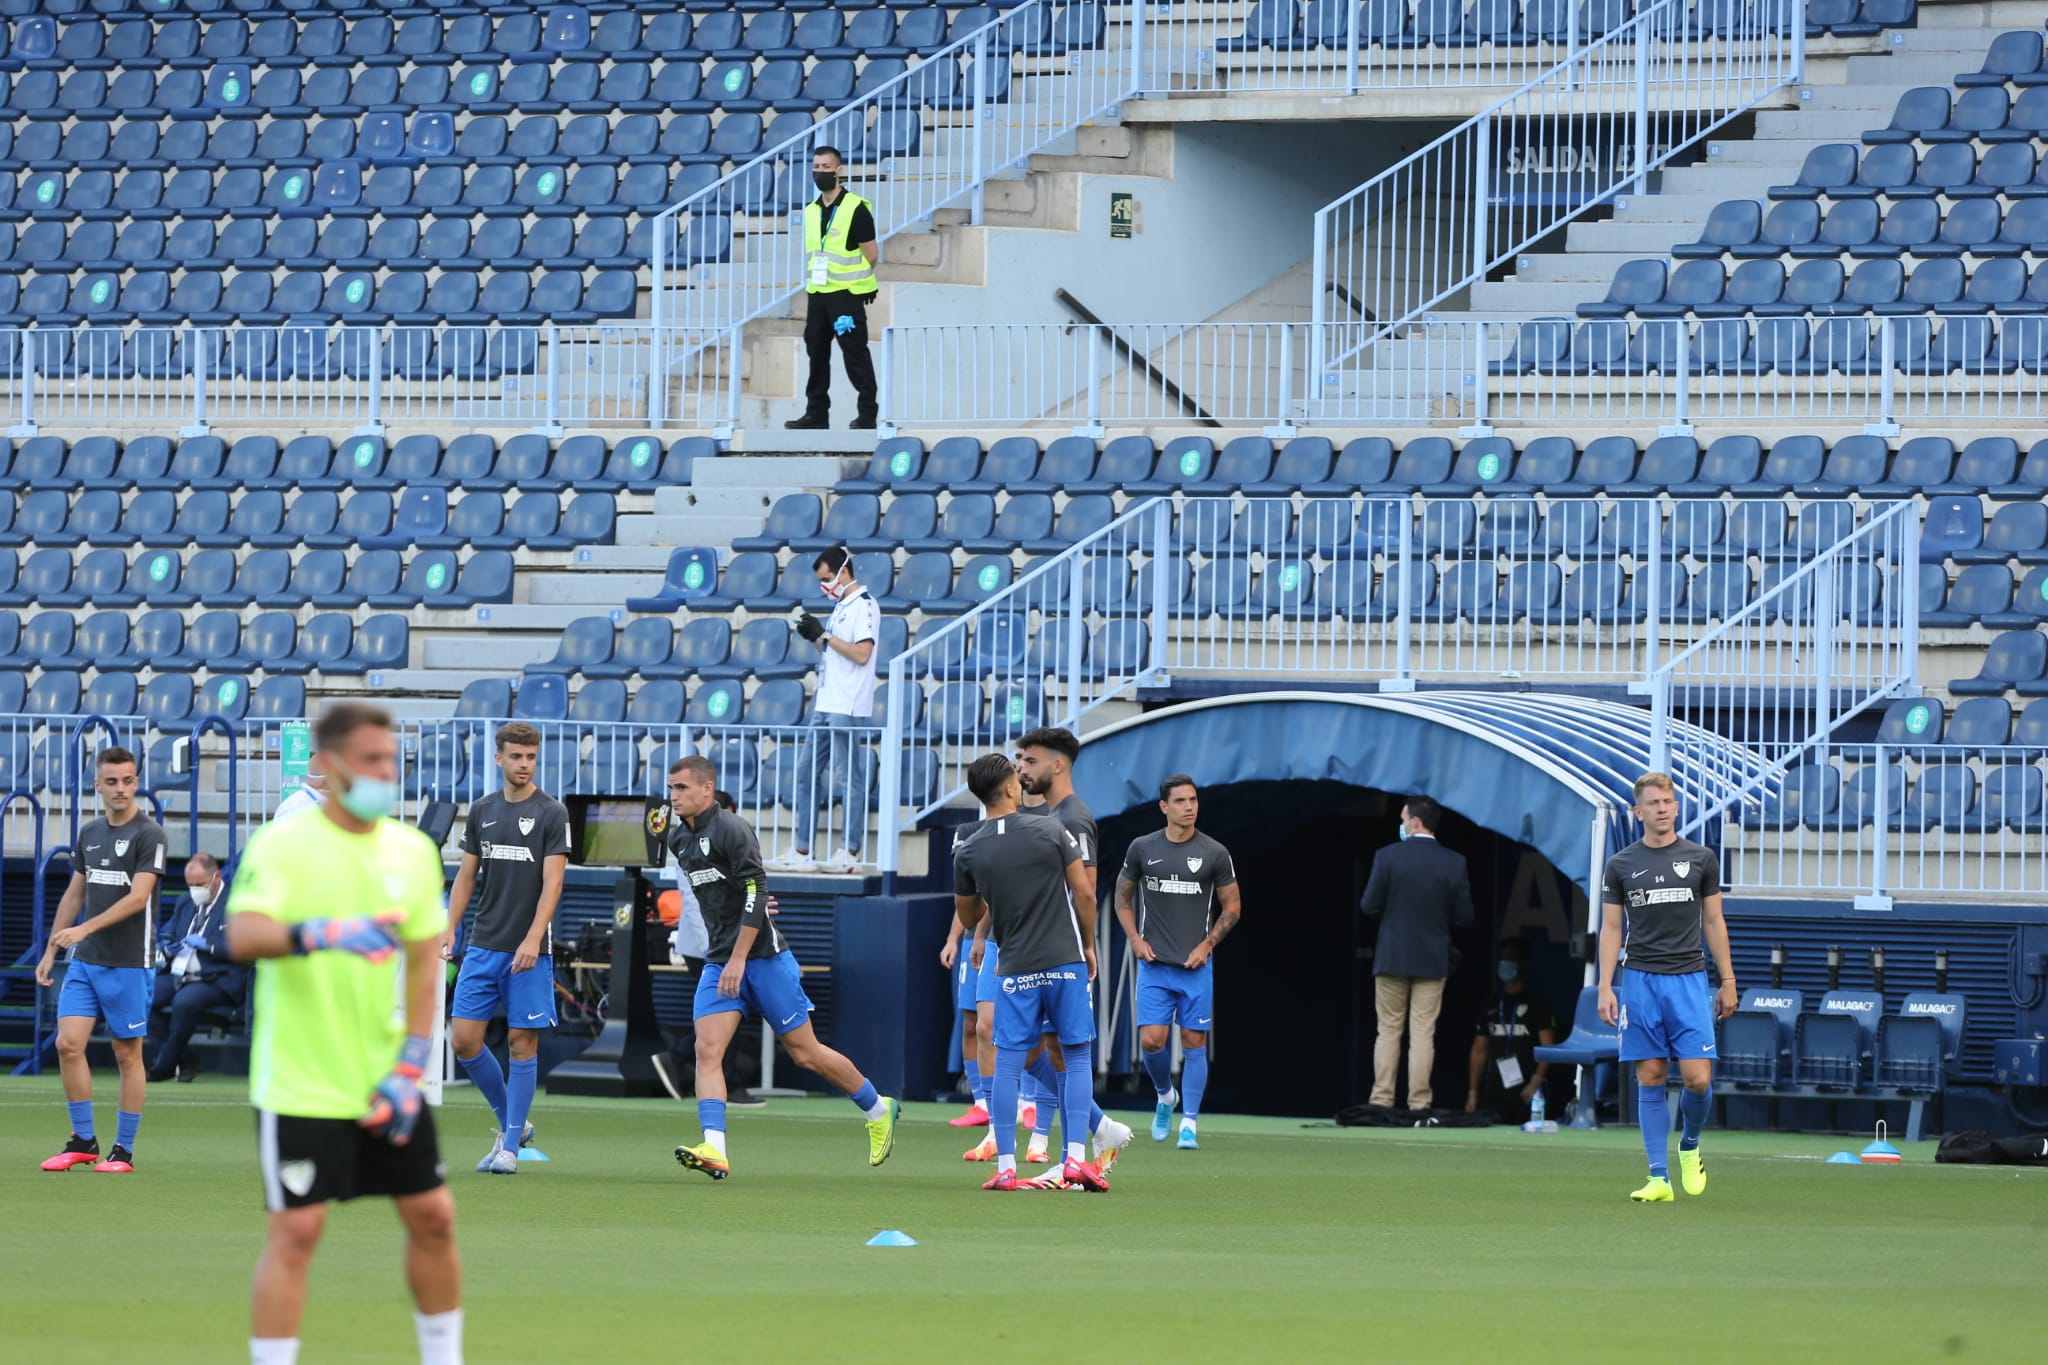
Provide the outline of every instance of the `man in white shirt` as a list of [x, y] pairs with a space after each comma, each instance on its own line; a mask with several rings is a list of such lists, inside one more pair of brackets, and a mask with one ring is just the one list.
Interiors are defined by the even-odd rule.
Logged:
[[320, 807], [325, 798], [325, 780], [321, 773], [310, 766], [298, 785], [283, 797], [272, 816], [273, 822], [302, 810]]
[[849, 552], [840, 545], [821, 551], [812, 565], [823, 593], [835, 603], [828, 622], [822, 625], [807, 613], [799, 613], [797, 632], [821, 652], [821, 670], [810, 724], [828, 732], [811, 745], [795, 776], [797, 821], [794, 857], [774, 864], [795, 871], [815, 867], [811, 855], [818, 805], [840, 799], [844, 804], [844, 840], [827, 870], [852, 872], [859, 865], [867, 820], [867, 770], [859, 758], [864, 748], [855, 734], [839, 732], [870, 725], [876, 686], [875, 646], [879, 635], [879, 604], [853, 576]]

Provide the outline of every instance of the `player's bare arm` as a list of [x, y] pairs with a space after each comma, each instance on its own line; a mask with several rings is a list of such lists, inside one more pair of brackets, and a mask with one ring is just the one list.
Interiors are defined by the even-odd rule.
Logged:
[[952, 969], [958, 961], [960, 940], [966, 931], [956, 914], [949, 927], [948, 933], [939, 954], [941, 965], [948, 970]]
[[1152, 962], [1157, 959], [1151, 947], [1138, 932], [1134, 906], [1135, 882], [1127, 876], [1119, 876], [1115, 892], [1114, 910], [1134, 953], [1141, 962]]
[[1610, 1026], [1619, 1026], [1619, 1006], [1614, 987], [1614, 978], [1620, 956], [1623, 908], [1617, 903], [1604, 903], [1602, 907], [1598, 970], [1598, 1011], [1600, 1018]]
[[474, 854], [464, 853], [449, 894], [447, 910], [447, 922], [439, 943], [439, 956], [444, 960], [451, 960], [457, 928], [466, 914], [474, 889], [480, 866], [480, 859]]
[[549, 928], [557, 909], [566, 872], [567, 854], [556, 854], [543, 858], [541, 887], [531, 927], [514, 956], [511, 969], [515, 973], [522, 973], [534, 967], [548, 938]]
[[718, 990], [722, 997], [730, 998], [738, 996], [743, 982], [746, 967], [753, 945], [759, 934], [758, 926], [750, 923], [742, 926], [738, 932], [732, 952], [721, 972]]
[[1717, 893], [1704, 898], [1703, 907], [1703, 933], [1719, 974], [1720, 986], [1714, 1003], [1715, 1019], [1724, 1018], [1733, 1013], [1739, 1004], [1739, 994], [1734, 970], [1727, 928], [1722, 908], [1722, 896]]
[[1238, 883], [1216, 888], [1219, 916], [1209, 932], [1190, 954], [1185, 965], [1191, 969], [1198, 968], [1208, 961], [1217, 945], [1234, 929], [1241, 918], [1241, 899]]
[[985, 903], [979, 895], [955, 895], [956, 923], [975, 929], [975, 943], [978, 948], [984, 941], [984, 927]]
[[52, 925], [52, 930], [36, 972], [37, 984], [47, 987], [56, 985], [52, 971], [57, 953], [61, 950], [60, 936], [67, 932], [82, 908], [87, 884], [83, 874], [74, 872], [61, 898]]
[[1088, 892], [1093, 879], [1092, 871], [1084, 867], [1082, 861], [1077, 858], [1066, 864], [1065, 873], [1081, 935], [1089, 978], [1093, 981], [1097, 968], [1096, 939], [1096, 907], [1094, 899]]
[[970, 964], [976, 971], [980, 971], [986, 951], [988, 922], [985, 918], [975, 926], [969, 953]]

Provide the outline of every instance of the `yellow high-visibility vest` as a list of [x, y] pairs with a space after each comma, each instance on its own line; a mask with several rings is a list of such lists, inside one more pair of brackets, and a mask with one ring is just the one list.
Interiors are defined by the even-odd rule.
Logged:
[[850, 191], [843, 191], [840, 200], [831, 208], [829, 225], [824, 219], [821, 203], [814, 199], [804, 208], [805, 282], [806, 293], [849, 292], [858, 295], [872, 295], [878, 288], [874, 267], [858, 247], [850, 247], [846, 240], [858, 208], [869, 207], [868, 202]]

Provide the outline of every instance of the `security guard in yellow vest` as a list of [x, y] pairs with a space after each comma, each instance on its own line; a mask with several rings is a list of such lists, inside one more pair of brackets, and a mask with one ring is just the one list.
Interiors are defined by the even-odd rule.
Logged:
[[785, 423], [789, 429], [823, 429], [829, 426], [830, 351], [835, 337], [842, 348], [847, 376], [857, 395], [856, 429], [874, 429], [877, 417], [876, 380], [868, 346], [866, 308], [876, 291], [877, 236], [870, 204], [842, 187], [843, 159], [836, 147], [820, 146], [813, 156], [812, 171], [820, 197], [804, 207], [804, 284], [809, 299], [804, 338], [808, 355], [807, 407], [803, 416]]

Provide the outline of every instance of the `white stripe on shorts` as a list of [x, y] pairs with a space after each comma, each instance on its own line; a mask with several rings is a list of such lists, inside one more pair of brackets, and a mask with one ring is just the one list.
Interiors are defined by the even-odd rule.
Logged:
[[277, 1127], [277, 1114], [259, 1110], [259, 1161], [265, 1190], [266, 1206], [270, 1212], [285, 1212], [285, 1197], [280, 1172]]

